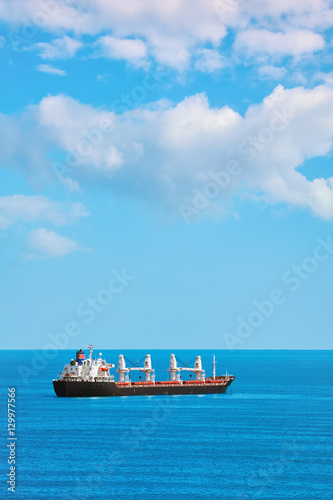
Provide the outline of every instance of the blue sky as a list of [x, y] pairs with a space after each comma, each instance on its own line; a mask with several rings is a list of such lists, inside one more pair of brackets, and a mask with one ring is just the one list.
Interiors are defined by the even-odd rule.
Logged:
[[89, 341], [99, 348], [331, 349], [333, 253], [331, 242], [333, 210], [332, 140], [333, 134], [332, 10], [330, 1], [251, 1], [218, 0], [209, 2], [172, 0], [166, 4], [154, 0], [119, 2], [101, 0], [95, 3], [51, 1], [0, 1], [0, 84], [0, 239], [1, 269], [0, 306], [4, 348], [44, 348], [72, 322], [78, 324], [79, 334], [66, 340], [66, 348], [84, 347]]

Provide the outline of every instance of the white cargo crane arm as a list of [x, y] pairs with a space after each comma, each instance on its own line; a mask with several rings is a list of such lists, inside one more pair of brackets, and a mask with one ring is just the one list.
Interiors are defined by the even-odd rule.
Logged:
[[176, 380], [176, 375], [177, 371], [178, 373], [182, 371], [189, 371], [193, 373], [196, 373], [196, 380], [201, 380], [201, 375], [205, 372], [202, 368], [201, 357], [197, 355], [196, 359], [195, 364], [193, 368], [189, 367], [178, 367], [177, 364], [176, 358], [174, 354], [171, 354], [169, 371], [171, 372], [171, 380]]
[[134, 367], [126, 367], [126, 365], [125, 360], [123, 355], [120, 355], [119, 358], [118, 364], [119, 380], [120, 382], [124, 382], [124, 377], [125, 373], [127, 374], [131, 371], [138, 371], [145, 372], [145, 381], [150, 383], [151, 379], [151, 373], [154, 372], [151, 365], [151, 358], [149, 354], [147, 354], [145, 359], [144, 366], [142, 367], [132, 366]]

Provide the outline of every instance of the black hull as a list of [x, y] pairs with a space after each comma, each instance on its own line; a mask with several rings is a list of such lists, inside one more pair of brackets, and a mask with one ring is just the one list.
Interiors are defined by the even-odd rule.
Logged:
[[226, 382], [214, 384], [196, 385], [177, 385], [173, 386], [169, 385], [134, 386], [120, 387], [114, 382], [89, 382], [77, 381], [53, 380], [54, 389], [58, 397], [99, 397], [122, 396], [137, 396], [160, 395], [172, 395], [195, 394], [216, 394], [225, 393], [227, 389], [234, 379], [232, 379]]

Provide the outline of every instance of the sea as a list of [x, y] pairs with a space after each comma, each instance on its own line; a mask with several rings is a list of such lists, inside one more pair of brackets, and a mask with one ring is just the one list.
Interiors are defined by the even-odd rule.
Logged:
[[[333, 499], [332, 465], [333, 457], [332, 421], [333, 399], [333, 351], [307, 351], [203, 350], [199, 352], [190, 350], [173, 351], [181, 363], [193, 365], [196, 354], [201, 355], [207, 377], [212, 374], [212, 360], [215, 353], [217, 374], [233, 374], [236, 378], [226, 394], [208, 395], [153, 396], [94, 398], [57, 398], [53, 390], [52, 379], [57, 377], [64, 364], [76, 355], [74, 351], [49, 352], [46, 360], [43, 351], [0, 351], [1, 409], [1, 498], [38, 500], [113, 499], [121, 500], [204, 499], [239, 500], [252, 499]], [[15, 389], [15, 492], [8, 491], [9, 451], [8, 443], [14, 443], [7, 431], [7, 389]], [[167, 372], [171, 350], [152, 350], [151, 354], [157, 380], [164, 380], [171, 375]], [[121, 351], [134, 365], [145, 356], [146, 351]], [[103, 357], [109, 362], [117, 363], [119, 351], [103, 350]]]

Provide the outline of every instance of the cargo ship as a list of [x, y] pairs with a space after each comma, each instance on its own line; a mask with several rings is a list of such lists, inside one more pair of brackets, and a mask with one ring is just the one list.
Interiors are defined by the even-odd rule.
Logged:
[[[67, 363], [57, 379], [52, 380], [56, 395], [60, 397], [87, 397], [122, 396], [174, 395], [191, 394], [215, 394], [224, 393], [236, 377], [227, 374], [216, 376], [216, 370], [215, 355], [213, 359], [213, 375], [207, 378], [202, 367], [201, 357], [197, 356], [193, 367], [185, 366], [178, 366], [176, 356], [171, 353], [169, 370], [171, 380], [156, 381], [150, 354], [146, 355], [143, 366], [135, 366], [127, 367], [124, 356], [119, 354], [118, 367], [119, 380], [117, 382], [111, 371], [116, 366], [101, 358], [103, 353], [99, 353], [99, 358], [92, 358], [93, 346], [89, 343], [89, 358], [85, 358], [85, 352], [81, 349], [76, 352], [76, 358]], [[144, 379], [134, 382], [130, 380], [130, 371], [139, 371], [144, 374]], [[181, 375], [184, 370], [190, 372], [190, 380], [182, 380]], [[192, 380], [192, 374], [195, 375]]]

